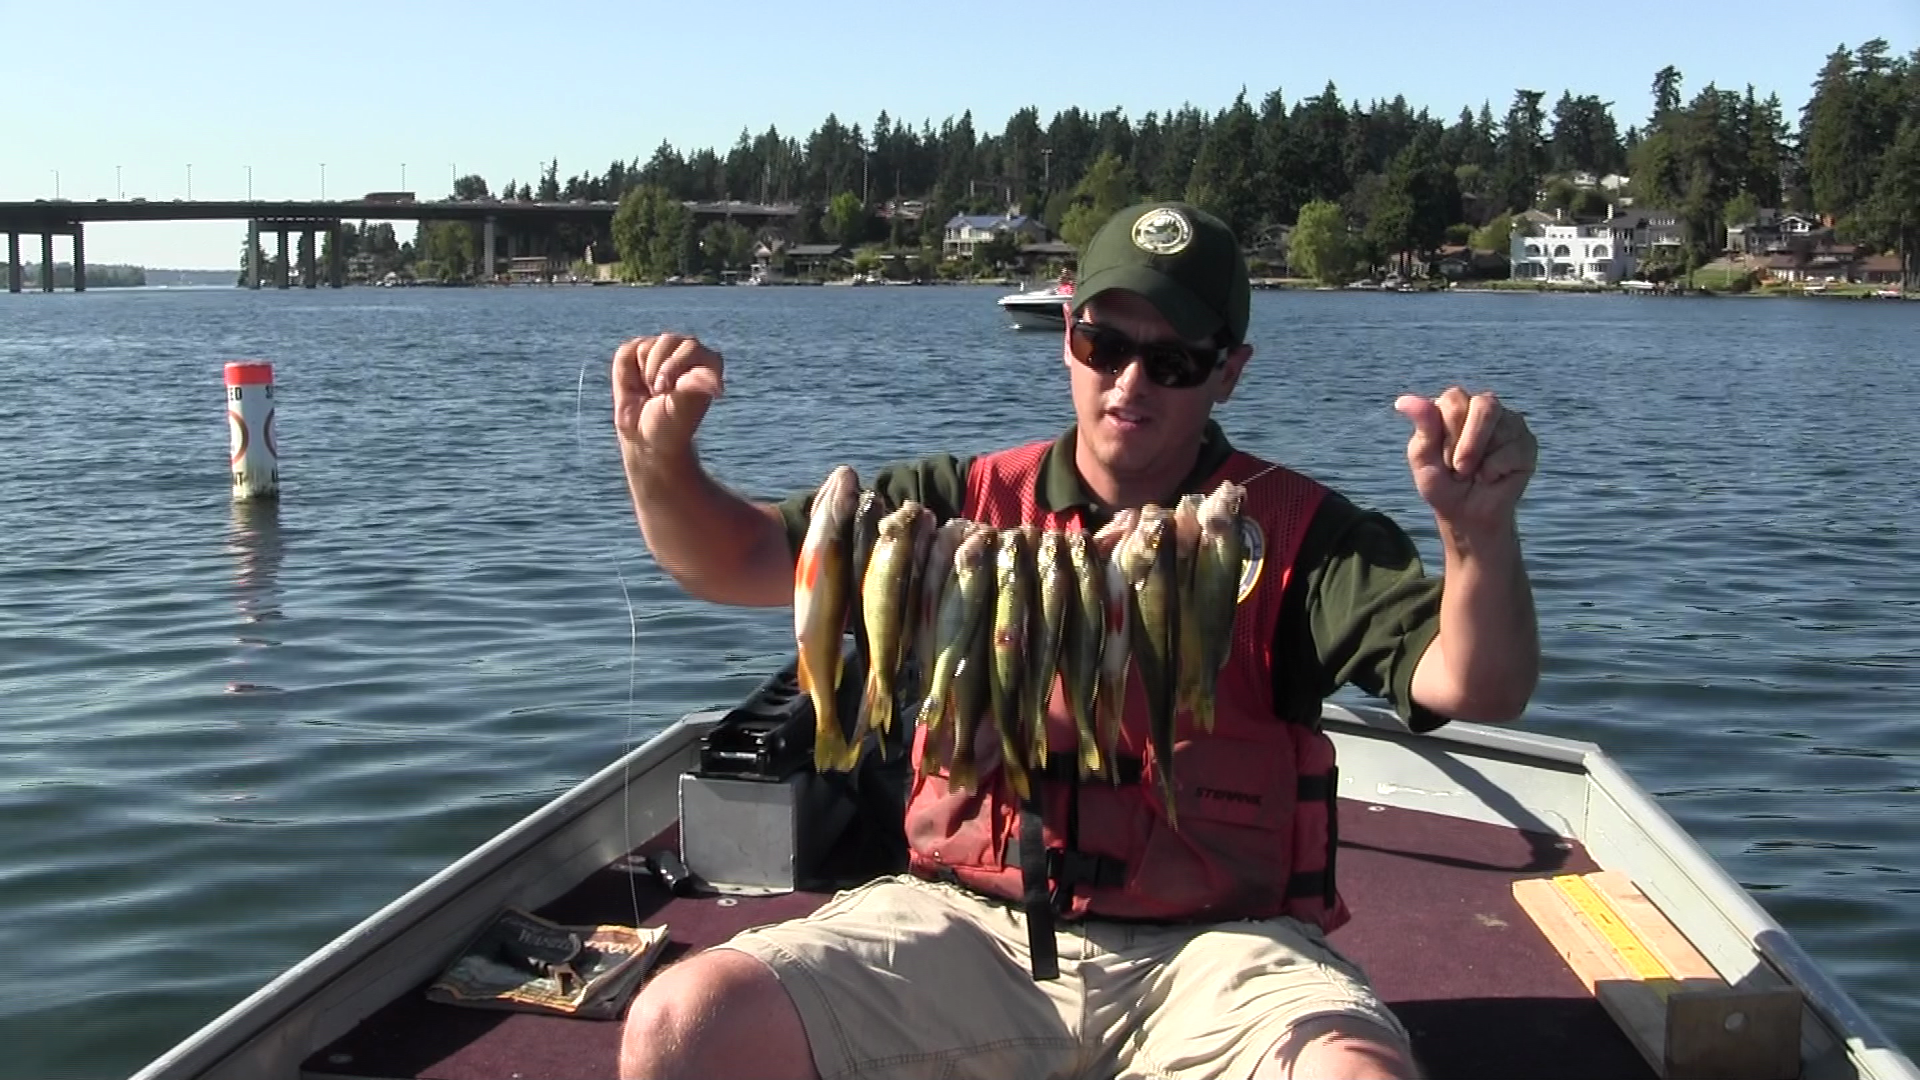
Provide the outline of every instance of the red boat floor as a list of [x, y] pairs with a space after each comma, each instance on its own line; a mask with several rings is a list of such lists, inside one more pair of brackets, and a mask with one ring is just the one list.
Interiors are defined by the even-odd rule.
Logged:
[[[1337, 877], [1355, 917], [1331, 937], [1335, 945], [1358, 963], [1410, 1031], [1421, 1066], [1432, 1079], [1537, 1076], [1618, 1080], [1652, 1075], [1640, 1056], [1511, 896], [1515, 879], [1598, 870], [1581, 846], [1548, 835], [1343, 800]], [[425, 1001], [422, 986], [382, 1009], [303, 1063], [311, 1075], [429, 1080], [583, 1080], [615, 1076], [620, 1024], [458, 1007]], [[636, 894], [644, 923], [672, 927], [662, 966], [751, 926], [806, 914], [827, 898], [819, 892], [734, 900], [671, 897], [649, 877], [608, 868], [539, 912], [565, 923], [631, 922]], [[646, 845], [648, 851], [674, 845], [671, 834]]]

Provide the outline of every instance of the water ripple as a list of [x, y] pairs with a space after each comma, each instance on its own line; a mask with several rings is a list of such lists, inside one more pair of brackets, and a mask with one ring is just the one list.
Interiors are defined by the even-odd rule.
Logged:
[[[936, 449], [965, 455], [1055, 433], [1070, 421], [1054, 339], [1006, 332], [985, 290], [531, 290], [88, 294], [85, 298], [0, 297], [0, 536], [0, 898], [0, 1036], [23, 1075], [122, 1076], [348, 926], [686, 711], [737, 701], [787, 654], [791, 614], [690, 603], [639, 545], [610, 436], [605, 367], [615, 341], [669, 324], [700, 334], [727, 354], [729, 391], [701, 435], [714, 474], [754, 496], [783, 497], [845, 461], [863, 474]], [[1403, 521], [1435, 568], [1439, 542], [1406, 477], [1398, 392], [1489, 385], [1527, 413], [1542, 438], [1542, 463], [1522, 510], [1547, 660], [1528, 726], [1604, 745], [1909, 1048], [1919, 1047], [1920, 729], [1905, 716], [1920, 687], [1920, 523], [1910, 478], [1920, 473], [1915, 305], [1629, 302], [1586, 297], [1258, 295], [1252, 332], [1259, 351], [1220, 419], [1240, 444], [1319, 478]], [[227, 499], [220, 364], [247, 356], [275, 362], [286, 495], [281, 506], [236, 506]], [[47, 939], [63, 942], [58, 966], [33, 963]]]

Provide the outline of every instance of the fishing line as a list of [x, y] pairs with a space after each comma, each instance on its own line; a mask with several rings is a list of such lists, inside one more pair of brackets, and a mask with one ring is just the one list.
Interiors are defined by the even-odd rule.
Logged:
[[[639, 927], [641, 920], [633, 869], [631, 862], [635, 846], [632, 835], [630, 805], [631, 757], [634, 744], [634, 730], [637, 714], [636, 690], [637, 678], [637, 616], [627, 582], [621, 569], [616, 549], [612, 562], [629, 619], [629, 659], [626, 728], [622, 748], [623, 763], [621, 811], [623, 838], [623, 859], [627, 861], [626, 876], [634, 918], [633, 925]], [[575, 428], [576, 456], [582, 483], [587, 485], [589, 476], [582, 432], [584, 387], [589, 361], [583, 361], [577, 378]]]

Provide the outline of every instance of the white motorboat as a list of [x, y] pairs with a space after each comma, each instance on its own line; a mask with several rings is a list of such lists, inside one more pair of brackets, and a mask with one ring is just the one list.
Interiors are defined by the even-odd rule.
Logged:
[[1064, 287], [1055, 284], [1042, 289], [1025, 291], [1001, 297], [997, 302], [1008, 314], [1015, 329], [1059, 330], [1064, 326], [1064, 306], [1071, 301], [1073, 290], [1070, 284]]

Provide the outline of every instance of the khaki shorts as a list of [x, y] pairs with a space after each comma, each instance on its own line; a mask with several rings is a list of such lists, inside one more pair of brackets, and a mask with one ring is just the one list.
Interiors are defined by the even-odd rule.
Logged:
[[722, 946], [744, 952], [771, 966], [799, 1012], [822, 1080], [852, 1077], [1243, 1077], [1294, 1026], [1309, 1018], [1338, 1014], [1370, 1021], [1405, 1047], [1406, 1031], [1367, 985], [1363, 973], [1329, 946], [1319, 929], [1287, 917], [1196, 926], [1064, 921], [1057, 925], [1061, 978], [1038, 983], [1030, 976], [1026, 921], [1019, 909], [951, 886], [902, 874], [838, 895], [809, 917], [747, 930]]

